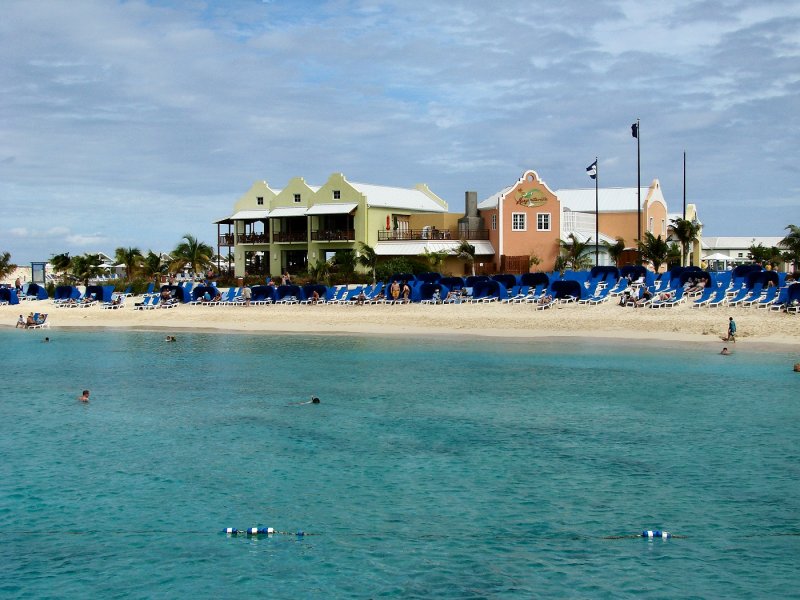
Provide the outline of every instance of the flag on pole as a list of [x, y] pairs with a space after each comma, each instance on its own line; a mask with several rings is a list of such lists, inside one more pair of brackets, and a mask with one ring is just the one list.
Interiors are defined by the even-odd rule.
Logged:
[[595, 160], [591, 165], [586, 168], [587, 173], [592, 180], [596, 179], [597, 175], [597, 160]]
[[638, 130], [639, 126], [638, 123], [633, 123], [631, 126], [632, 137], [639, 139], [638, 138]]

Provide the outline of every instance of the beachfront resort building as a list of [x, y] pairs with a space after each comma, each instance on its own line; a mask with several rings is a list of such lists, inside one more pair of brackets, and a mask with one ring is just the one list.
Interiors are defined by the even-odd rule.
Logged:
[[[359, 251], [361, 242], [373, 248], [379, 257], [416, 256], [429, 252], [447, 252], [454, 256], [461, 239], [467, 239], [476, 249], [476, 254], [491, 260], [495, 250], [488, 241], [489, 233], [481, 225], [479, 216], [472, 219], [448, 212], [448, 204], [422, 183], [412, 189], [351, 182], [341, 173], [335, 173], [321, 186], [311, 186], [301, 177], [292, 178], [283, 189], [274, 189], [265, 181], [256, 182], [234, 205], [233, 214], [218, 221], [218, 255], [228, 254], [236, 276], [259, 274], [277, 276], [286, 271], [293, 273], [305, 270], [309, 265], [328, 260], [339, 250]], [[463, 270], [463, 265], [452, 256], [443, 268], [451, 270]]]
[[[702, 238], [702, 261], [708, 269], [723, 270], [743, 264], [748, 264], [752, 262], [750, 258], [750, 247], [761, 245], [767, 248], [777, 247], [783, 238], [779, 236], [772, 237], [734, 236], [710, 236]], [[788, 266], [784, 261], [779, 264], [779, 270], [786, 271]]]
[[[598, 189], [599, 218], [596, 222], [595, 198], [595, 188], [551, 190], [535, 171], [529, 169], [513, 184], [480, 202], [477, 208], [489, 228], [489, 239], [496, 250], [493, 270], [498, 272], [521, 273], [528, 271], [532, 263], [538, 260], [541, 269], [551, 269], [559, 253], [561, 240], [569, 241], [572, 234], [579, 243], [589, 242], [590, 256], [594, 259], [597, 242], [596, 223], [599, 229], [599, 264], [604, 265], [613, 264], [601, 242], [616, 243], [616, 237], [622, 238], [627, 247], [634, 249], [640, 236], [639, 223], [641, 219], [641, 231], [649, 231], [666, 239], [668, 231], [667, 206], [658, 180], [654, 179], [650, 186], [641, 188], [641, 217], [637, 210], [638, 196], [636, 188], [602, 188]], [[635, 251], [631, 250], [630, 262], [635, 258]]]

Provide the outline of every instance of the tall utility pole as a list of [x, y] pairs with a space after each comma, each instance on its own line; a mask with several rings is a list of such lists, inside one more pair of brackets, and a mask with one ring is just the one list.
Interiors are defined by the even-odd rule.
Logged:
[[686, 153], [684, 150], [683, 155], [683, 220], [686, 220]]
[[640, 242], [642, 229], [641, 226], [641, 171], [640, 148], [640, 121], [638, 118], [635, 123], [631, 125], [632, 136], [637, 139], [637, 227], [636, 240]]

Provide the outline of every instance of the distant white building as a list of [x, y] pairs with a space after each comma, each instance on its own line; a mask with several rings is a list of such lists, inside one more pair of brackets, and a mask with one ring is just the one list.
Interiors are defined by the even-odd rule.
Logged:
[[702, 238], [702, 250], [701, 259], [710, 266], [714, 263], [724, 263], [725, 266], [743, 264], [750, 262], [749, 255], [749, 248], [754, 245], [762, 245], [767, 248], [777, 246], [784, 237], [778, 236], [765, 237], [747, 236], [707, 236]]

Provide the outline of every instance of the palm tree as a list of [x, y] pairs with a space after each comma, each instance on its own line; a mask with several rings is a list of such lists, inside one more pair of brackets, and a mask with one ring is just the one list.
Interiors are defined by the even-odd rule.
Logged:
[[115, 263], [124, 265], [126, 270], [125, 279], [129, 281], [133, 278], [140, 267], [144, 257], [138, 247], [118, 247], [115, 252]]
[[0, 254], [0, 279], [3, 279], [8, 276], [12, 273], [17, 269], [17, 265], [10, 263], [11, 256], [10, 252], [4, 252]]
[[789, 230], [789, 234], [778, 242], [778, 246], [788, 249], [782, 256], [785, 262], [792, 262], [796, 272], [800, 266], [800, 227], [795, 225], [788, 225], [785, 229]]
[[159, 254], [157, 254], [150, 250], [143, 260], [141, 266], [141, 270], [147, 279], [152, 279], [167, 271], [167, 266], [164, 262]]
[[182, 242], [177, 245], [172, 253], [172, 260], [169, 265], [170, 272], [176, 273], [188, 267], [193, 273], [200, 273], [204, 272], [206, 268], [213, 265], [212, 258], [215, 252], [211, 246], [200, 241], [190, 234], [185, 234]]
[[614, 262], [615, 266], [619, 266], [619, 261], [622, 255], [625, 250], [625, 243], [623, 237], [616, 237], [616, 243], [612, 244], [605, 241], [601, 241], [602, 245], [605, 247], [606, 251], [609, 256]]
[[474, 266], [475, 260], [475, 248], [473, 245], [469, 244], [467, 240], [461, 238], [459, 245], [456, 249], [456, 257], [461, 260], [464, 260], [470, 267], [472, 276], [475, 276], [475, 270]]
[[436, 251], [430, 252], [426, 249], [423, 254], [423, 256], [430, 266], [431, 271], [435, 272], [439, 272], [440, 268], [449, 255], [448, 251]]
[[681, 266], [685, 266], [689, 246], [697, 241], [701, 226], [699, 222], [695, 220], [691, 220], [680, 218], [671, 219], [671, 226], [675, 237], [681, 245], [682, 250], [681, 261]]
[[372, 272], [373, 286], [376, 282], [376, 271], [378, 256], [372, 247], [363, 242], [359, 242], [360, 252], [356, 260], [358, 265]]
[[307, 271], [309, 276], [314, 283], [323, 283], [328, 286], [330, 282], [330, 263], [324, 260], [320, 260], [315, 263], [309, 263]]
[[355, 251], [347, 249], [345, 250], [337, 250], [334, 255], [332, 262], [336, 267], [338, 273], [346, 276], [350, 276], [355, 272], [356, 260]]
[[60, 254], [51, 257], [50, 262], [55, 272], [62, 274], [62, 281], [66, 281], [66, 274], [70, 269], [72, 260], [68, 252]]
[[650, 231], [644, 231], [644, 239], [637, 242], [640, 254], [643, 260], [651, 262], [654, 270], [657, 274], [661, 265], [667, 262], [670, 251], [670, 246], [666, 240], [662, 239], [660, 235], [656, 237]]
[[588, 237], [586, 242], [580, 242], [576, 237], [574, 233], [570, 233], [568, 237], [568, 241], [560, 240], [560, 246], [566, 262], [566, 266], [577, 271], [586, 269], [591, 266], [591, 260], [589, 244], [592, 238]]
[[102, 266], [102, 261], [99, 254], [84, 254], [84, 255], [73, 257], [71, 261], [71, 272], [73, 276], [82, 281], [85, 286], [89, 286], [89, 280], [102, 274], [104, 270]]

